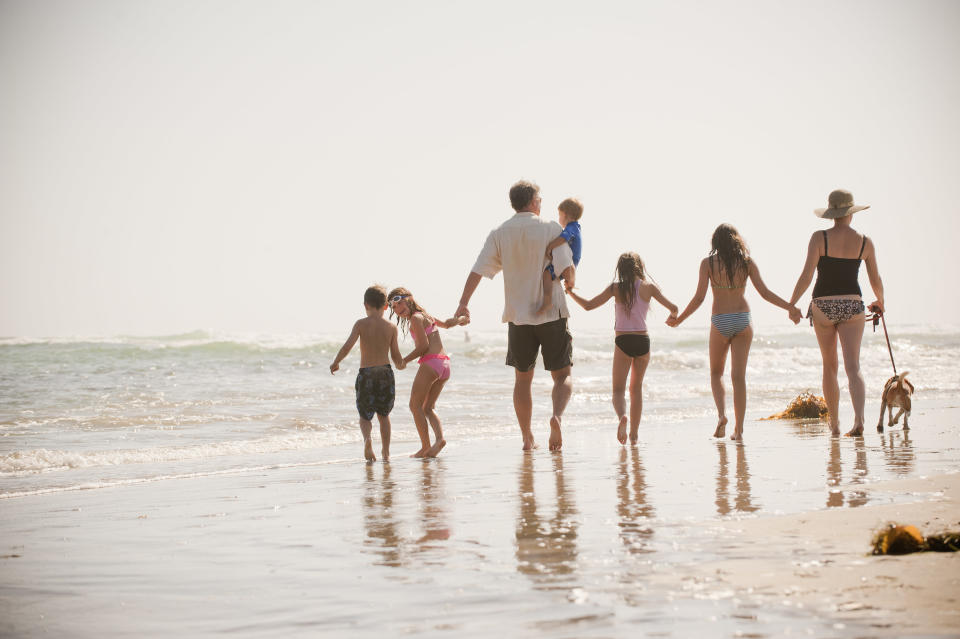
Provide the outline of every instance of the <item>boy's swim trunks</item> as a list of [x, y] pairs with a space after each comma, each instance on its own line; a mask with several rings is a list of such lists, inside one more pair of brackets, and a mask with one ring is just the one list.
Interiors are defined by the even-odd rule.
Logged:
[[388, 416], [394, 406], [395, 394], [395, 384], [394, 375], [391, 365], [368, 367], [359, 369], [355, 384], [356, 394], [356, 406], [361, 417], [370, 421], [375, 413], [384, 416]]

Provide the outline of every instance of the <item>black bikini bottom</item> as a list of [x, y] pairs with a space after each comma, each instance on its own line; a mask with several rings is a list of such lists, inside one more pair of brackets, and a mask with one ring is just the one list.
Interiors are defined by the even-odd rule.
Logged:
[[650, 349], [650, 340], [648, 335], [634, 334], [626, 334], [616, 336], [615, 343], [618, 348], [630, 357], [637, 357], [649, 353]]

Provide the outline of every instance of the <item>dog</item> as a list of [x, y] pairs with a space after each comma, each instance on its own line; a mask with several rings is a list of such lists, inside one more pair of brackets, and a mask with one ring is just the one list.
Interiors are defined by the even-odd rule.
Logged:
[[[880, 416], [877, 426], [877, 433], [884, 433], [883, 419], [884, 415], [884, 409], [888, 409], [888, 426], [893, 426], [899, 419], [904, 414], [903, 430], [909, 430], [908, 419], [911, 413], [912, 402], [911, 398], [915, 388], [906, 378], [908, 371], [890, 378], [885, 384], [883, 389]], [[893, 413], [893, 407], [898, 407], [899, 411], [894, 418]]]

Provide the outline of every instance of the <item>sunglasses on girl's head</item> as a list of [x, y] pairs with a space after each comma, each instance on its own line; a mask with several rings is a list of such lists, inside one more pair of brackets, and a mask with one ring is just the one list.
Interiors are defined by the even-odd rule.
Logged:
[[389, 299], [389, 304], [393, 304], [402, 300], [410, 296], [408, 295], [396, 295]]

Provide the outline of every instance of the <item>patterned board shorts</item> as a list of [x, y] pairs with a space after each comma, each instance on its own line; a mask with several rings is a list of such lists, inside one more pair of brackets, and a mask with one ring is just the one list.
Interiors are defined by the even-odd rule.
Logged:
[[395, 394], [395, 381], [392, 366], [388, 365], [369, 367], [359, 369], [355, 384], [357, 409], [362, 419], [371, 420], [375, 413], [384, 416], [388, 416], [394, 406]]

